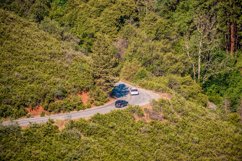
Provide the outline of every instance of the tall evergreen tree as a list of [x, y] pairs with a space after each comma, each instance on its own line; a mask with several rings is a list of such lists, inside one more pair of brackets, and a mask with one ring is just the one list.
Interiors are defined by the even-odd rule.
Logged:
[[232, 55], [239, 49], [241, 48], [241, 38], [242, 36], [241, 31], [242, 23], [241, 19], [242, 11], [242, 1], [240, 0], [222, 0], [218, 2], [218, 20], [220, 27], [220, 31], [221, 29], [225, 36], [225, 40], [224, 41], [226, 45], [226, 50]]
[[110, 92], [110, 91], [114, 84], [116, 80], [116, 76], [115, 78], [117, 72], [116, 68], [118, 64], [117, 58], [115, 56], [116, 50], [114, 46], [112, 44], [110, 39], [105, 35], [106, 36], [100, 36], [100, 34], [97, 38], [96, 42], [94, 43], [92, 57], [93, 62], [92, 63], [93, 74], [95, 82], [95, 85], [99, 87], [104, 91], [106, 91]]

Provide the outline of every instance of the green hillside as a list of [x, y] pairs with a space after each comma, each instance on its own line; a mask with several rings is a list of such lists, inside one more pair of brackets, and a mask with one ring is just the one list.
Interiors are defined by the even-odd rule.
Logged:
[[[108, 97], [115, 82], [120, 78], [137, 83], [148, 80], [165, 79], [171, 75], [175, 75], [174, 83], [191, 76], [196, 86], [200, 86], [203, 94], [207, 95], [209, 100], [216, 104], [219, 109], [231, 112], [237, 112], [241, 111], [242, 88], [241, 83], [242, 79], [240, 65], [242, 41], [242, 32], [241, 1], [222, 1], [218, 3], [214, 0], [203, 1], [195, 0], [183, 0], [179, 1], [157, 0], [152, 1], [120, 0], [115, 1], [103, 0], [98, 1], [94, 0], [36, 0], [30, 1], [4, 0], [0, 2], [1, 14], [1, 58], [1, 93], [1, 104], [0, 117], [19, 117], [25, 114], [24, 108], [41, 105], [51, 112], [57, 112], [83, 108], [75, 94], [84, 90], [90, 92], [91, 104], [101, 105], [108, 101]], [[87, 55], [83, 57], [80, 51]]]
[[[158, 92], [164, 97], [144, 107], [129, 107], [123, 110], [118, 110], [104, 115], [98, 114], [87, 120], [82, 119], [73, 121], [50, 122], [41, 125], [33, 124], [26, 128], [22, 128], [16, 125], [8, 126], [0, 125], [0, 160], [52, 160], [101, 160], [167, 161], [174, 160], [195, 161], [199, 160], [242, 161], [242, 25], [242, 0], [214, 0], [0, 0], [0, 120], [9, 120], [22, 117], [30, 117], [25, 108], [34, 109], [41, 106], [46, 110], [41, 115], [73, 111], [89, 108], [93, 105], [102, 105], [108, 102], [114, 86], [117, 81], [121, 79], [141, 87]], [[88, 97], [86, 102], [81, 99], [82, 94]], [[136, 99], [143, 99], [138, 95]]]
[[[131, 107], [127, 110], [117, 111], [104, 115], [97, 115], [88, 121], [81, 120], [67, 124], [65, 129], [59, 131], [57, 126], [53, 125], [50, 122], [44, 125], [33, 125], [26, 130], [22, 130], [18, 127], [0, 127], [0, 141], [2, 150], [0, 151], [1, 160], [84, 160], [88, 161], [93, 160], [152, 160], [162, 160], [166, 161], [175, 160], [233, 160], [238, 161], [242, 159], [242, 136], [238, 126], [233, 123], [233, 119], [227, 117], [221, 118], [218, 114], [203, 107], [188, 101], [177, 95], [170, 101], [161, 101], [154, 103], [153, 109], [145, 110], [145, 113], [138, 107]], [[165, 119], [160, 121], [151, 116], [160, 115]], [[146, 112], [151, 114], [149, 121], [143, 117]]]
[[[4, 10], [0, 10], [0, 30], [1, 34], [0, 41], [1, 46], [0, 47], [1, 54], [0, 65], [0, 91], [1, 95], [0, 102], [0, 116], [5, 117], [10, 116], [17, 117], [25, 115], [25, 111], [24, 108], [29, 107], [34, 107], [37, 105], [45, 106], [46, 110], [54, 111], [55, 108], [50, 109], [49, 106], [55, 99], [64, 98], [68, 95], [76, 93], [90, 88], [93, 82], [88, 68], [87, 59], [81, 52], [75, 51], [75, 46], [69, 43], [59, 41], [48, 33], [40, 30], [35, 23], [28, 22], [28, 21]], [[80, 104], [78, 108], [83, 108], [81, 104]], [[71, 106], [75, 106], [74, 101]], [[67, 106], [62, 109], [68, 108]]]

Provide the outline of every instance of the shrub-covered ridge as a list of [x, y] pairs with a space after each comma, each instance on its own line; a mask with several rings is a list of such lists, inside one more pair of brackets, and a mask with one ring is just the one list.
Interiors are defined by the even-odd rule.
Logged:
[[162, 113], [164, 120], [152, 120], [148, 122], [142, 120], [137, 120], [137, 116], [142, 117], [144, 113], [139, 107], [129, 107], [128, 109], [120, 111], [115, 111], [105, 115], [98, 114], [89, 120], [81, 120], [68, 123], [65, 129], [59, 131], [57, 127], [50, 122], [43, 125], [32, 125], [30, 128], [23, 130], [17, 127], [0, 127], [0, 142], [3, 149], [0, 154], [2, 160], [83, 160], [241, 160], [242, 152], [241, 146], [242, 140], [241, 129], [239, 124], [232, 124], [230, 119], [221, 118], [217, 113], [209, 110], [201, 106], [186, 100], [180, 96], [173, 96], [173, 100], [161, 100], [153, 103], [153, 109], [157, 114]]
[[73, 93], [74, 94], [80, 91], [90, 88], [92, 84], [92, 79], [87, 62], [87, 60], [82, 53], [75, 51], [73, 45], [58, 40], [47, 33], [38, 29], [37, 25], [27, 21], [4, 10], [0, 10], [0, 30], [1, 34], [0, 41], [1, 45], [0, 48], [1, 52], [0, 67], [1, 78], [0, 89], [1, 96], [0, 101], [0, 116], [5, 117], [9, 116], [18, 117], [25, 114], [24, 108], [33, 107], [40, 104], [48, 110], [49, 109], [49, 105], [57, 99], [63, 99], [69, 94]]

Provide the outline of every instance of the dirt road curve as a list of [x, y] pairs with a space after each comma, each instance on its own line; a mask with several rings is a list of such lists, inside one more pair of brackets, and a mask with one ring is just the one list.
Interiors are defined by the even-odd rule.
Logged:
[[[76, 111], [68, 113], [54, 114], [47, 116], [43, 117], [25, 118], [19, 119], [12, 121], [6, 121], [2, 123], [5, 127], [6, 126], [18, 123], [21, 126], [26, 126], [30, 124], [31, 123], [44, 123], [48, 121], [49, 119], [56, 120], [69, 120], [83, 118], [87, 118], [92, 116], [98, 113], [103, 114], [108, 113], [113, 110], [117, 110], [114, 105], [114, 102], [112, 102], [104, 105], [84, 110]], [[140, 88], [138, 88], [139, 92], [139, 95], [133, 96], [132, 96], [128, 93], [128, 89], [133, 86], [131, 85], [123, 82], [119, 82], [118, 84], [117, 82], [117, 90], [114, 92], [117, 98], [118, 99], [122, 99], [128, 101], [130, 105], [138, 105], [142, 106], [150, 103], [153, 99], [158, 99], [160, 96], [158, 94], [151, 91]]]

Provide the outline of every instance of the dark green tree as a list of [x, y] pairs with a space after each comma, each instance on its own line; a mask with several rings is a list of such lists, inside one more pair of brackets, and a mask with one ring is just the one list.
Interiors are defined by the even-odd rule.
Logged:
[[116, 55], [116, 50], [111, 41], [106, 35], [104, 36], [98, 35], [97, 38], [96, 42], [94, 43], [92, 56], [91, 56], [93, 61], [92, 63], [93, 75], [95, 83], [95, 85], [99, 87], [104, 91], [110, 92], [111, 89], [116, 81], [117, 67], [118, 63], [115, 53]]
[[29, 12], [30, 12], [31, 17], [37, 22], [39, 22], [43, 20], [45, 16], [47, 16], [48, 15], [51, 3], [51, 0], [37, 0], [31, 7]]
[[234, 51], [235, 53], [241, 46], [242, 45], [240, 41], [241, 41], [242, 33], [241, 35], [242, 19], [241, 17], [242, 13], [242, 1], [240, 0], [222, 0], [220, 1], [219, 1], [217, 6], [218, 10], [217, 14], [218, 16], [218, 21], [220, 29], [223, 32], [224, 36], [224, 43], [227, 51], [232, 55], [234, 55]]

